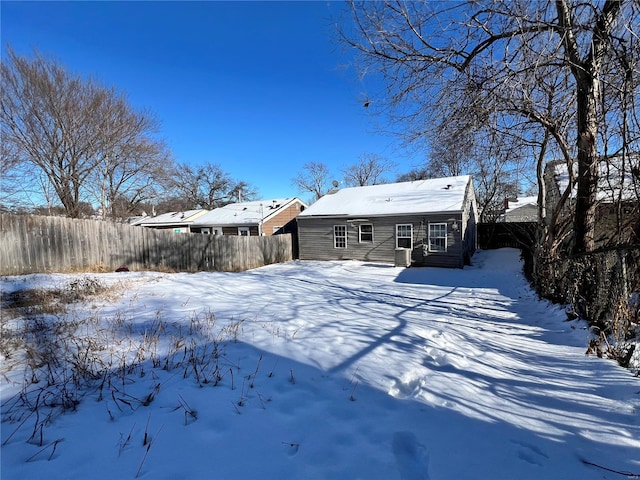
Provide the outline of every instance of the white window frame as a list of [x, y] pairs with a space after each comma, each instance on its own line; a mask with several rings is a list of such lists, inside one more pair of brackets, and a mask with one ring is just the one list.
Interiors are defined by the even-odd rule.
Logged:
[[[359, 239], [359, 243], [374, 243], [374, 233], [373, 224], [369, 223], [359, 224], [358, 229]], [[362, 236], [363, 236], [362, 226], [366, 226], [371, 228], [370, 232], [365, 232], [365, 235], [370, 235], [372, 239], [368, 240], [363, 240]]]
[[[247, 237], [251, 236], [250, 229], [250, 227], [243, 226], [245, 227], [238, 227], [238, 236], [247, 236]], [[246, 231], [246, 235], [244, 234]]]
[[[413, 249], [413, 224], [396, 224], [396, 248], [406, 248]], [[409, 238], [409, 247], [404, 246], [402, 247], [399, 246], [399, 239], [406, 239]], [[406, 230], [408, 226], [408, 236], [406, 231], [400, 236], [401, 230]]]
[[[333, 225], [334, 249], [347, 249], [347, 225]], [[338, 239], [344, 238], [344, 246], [338, 246]], [[340, 234], [338, 233], [340, 229]]]
[[[447, 237], [448, 235], [448, 227], [446, 222], [435, 222], [428, 224], [428, 238], [429, 252], [446, 252], [448, 247]], [[437, 245], [432, 242], [436, 240], [444, 240], [443, 243], [445, 245]], [[437, 227], [437, 231], [432, 231], [432, 227]], [[444, 232], [441, 231], [444, 226]]]

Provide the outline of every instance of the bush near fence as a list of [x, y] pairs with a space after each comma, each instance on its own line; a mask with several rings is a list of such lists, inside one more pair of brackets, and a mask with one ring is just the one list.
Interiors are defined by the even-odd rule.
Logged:
[[635, 329], [640, 327], [640, 305], [637, 297], [640, 293], [640, 245], [625, 245], [562, 259], [539, 259], [537, 280], [539, 293], [546, 298], [556, 301], [569, 304], [577, 314], [614, 336], [616, 341], [626, 340], [629, 335], [636, 335]]
[[290, 234], [258, 237], [221, 236], [179, 233], [100, 221], [41, 216], [0, 214], [0, 275], [15, 275], [35, 273], [79, 271], [112, 271], [123, 265], [132, 270], [208, 271], [242, 271], [270, 264], [292, 260], [292, 238]]

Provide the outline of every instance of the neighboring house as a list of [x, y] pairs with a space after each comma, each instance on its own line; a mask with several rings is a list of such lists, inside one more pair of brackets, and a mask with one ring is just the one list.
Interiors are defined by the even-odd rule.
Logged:
[[507, 247], [531, 250], [535, 245], [538, 234], [538, 215], [537, 196], [530, 197], [504, 198], [503, 211], [496, 217], [495, 222], [482, 222], [478, 228], [478, 246], [483, 249], [494, 249]]
[[[603, 245], [613, 240], [637, 244], [640, 240], [640, 154], [635, 154], [627, 157], [624, 165], [620, 157], [611, 157], [601, 161], [597, 191], [597, 198], [596, 245]], [[549, 217], [569, 184], [569, 171], [564, 160], [547, 162], [544, 174], [544, 179], [547, 193], [546, 200], [546, 207]], [[622, 225], [623, 238], [614, 238], [615, 232]], [[570, 196], [569, 203], [575, 200], [576, 190], [575, 186]]]
[[202, 216], [191, 225], [191, 231], [195, 233], [226, 235], [255, 236], [268, 236], [280, 233], [292, 233], [295, 228], [295, 217], [308, 206], [296, 197], [268, 200], [263, 200], [230, 204], [213, 210]]
[[528, 197], [522, 197], [514, 199], [510, 198], [505, 199], [504, 204], [505, 211], [498, 217], [496, 221], [502, 223], [522, 223], [537, 222], [538, 215], [537, 196], [532, 196]]
[[208, 210], [201, 209], [197, 210], [190, 210], [186, 211], [170, 212], [155, 216], [148, 216], [131, 223], [131, 225], [139, 226], [156, 229], [171, 230], [176, 233], [186, 233], [190, 232], [190, 225], [198, 218], [208, 212]]
[[410, 251], [410, 263], [417, 266], [462, 267], [469, 262], [476, 249], [476, 235], [477, 209], [473, 184], [470, 175], [408, 182], [348, 188], [324, 196], [297, 217], [300, 260], [356, 260], [399, 264], [398, 255], [404, 248]]

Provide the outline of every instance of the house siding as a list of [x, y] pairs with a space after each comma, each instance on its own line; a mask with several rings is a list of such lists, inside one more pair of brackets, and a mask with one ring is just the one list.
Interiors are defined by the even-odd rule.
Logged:
[[296, 201], [291, 205], [284, 209], [273, 217], [266, 220], [263, 224], [263, 233], [268, 236], [273, 235], [273, 227], [283, 227], [296, 218], [303, 209], [301, 203]]
[[505, 213], [499, 220], [500, 221], [508, 223], [536, 222], [537, 222], [538, 209], [537, 205], [524, 205], [524, 206], [517, 208]]
[[[412, 264], [419, 266], [446, 267], [462, 268], [465, 262], [464, 254], [470, 249], [462, 240], [464, 229], [461, 212], [445, 214], [433, 214], [377, 217], [369, 216], [366, 222], [349, 222], [354, 218], [344, 217], [323, 218], [307, 217], [298, 217], [299, 253], [301, 260], [355, 260], [388, 263], [395, 263], [396, 236], [396, 224], [413, 224], [413, 234]], [[447, 223], [447, 252], [425, 252], [425, 247], [428, 241], [428, 223]], [[334, 225], [347, 225], [347, 247], [343, 249], [334, 247]], [[358, 223], [373, 224], [373, 243], [359, 243]], [[452, 228], [454, 219], [460, 227], [457, 232]]]
[[464, 264], [471, 264], [471, 258], [475, 252], [478, 244], [477, 223], [478, 217], [477, 206], [475, 200], [475, 190], [471, 181], [466, 188], [463, 210], [461, 216], [461, 230], [460, 234], [463, 242], [462, 249], [462, 258]]

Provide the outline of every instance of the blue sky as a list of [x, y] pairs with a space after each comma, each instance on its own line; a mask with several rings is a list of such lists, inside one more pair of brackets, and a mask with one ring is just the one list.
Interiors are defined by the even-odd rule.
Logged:
[[332, 20], [344, 6], [341, 2], [1, 2], [1, 34], [3, 55], [8, 43], [19, 55], [31, 55], [34, 49], [54, 58], [73, 72], [94, 77], [106, 85], [126, 91], [133, 107], [150, 109], [161, 121], [161, 134], [178, 161], [196, 165], [207, 162], [217, 163], [235, 179], [247, 181], [258, 189], [261, 198], [299, 196], [306, 200], [310, 196], [297, 191], [290, 181], [307, 161], [325, 162], [340, 180], [340, 169], [357, 162], [359, 155], [367, 153], [377, 154], [396, 162], [400, 173], [413, 168], [421, 160], [399, 149], [395, 138], [379, 133], [380, 118], [372, 117], [362, 103], [370, 87], [359, 80], [356, 70], [349, 65], [349, 56], [337, 42]]

